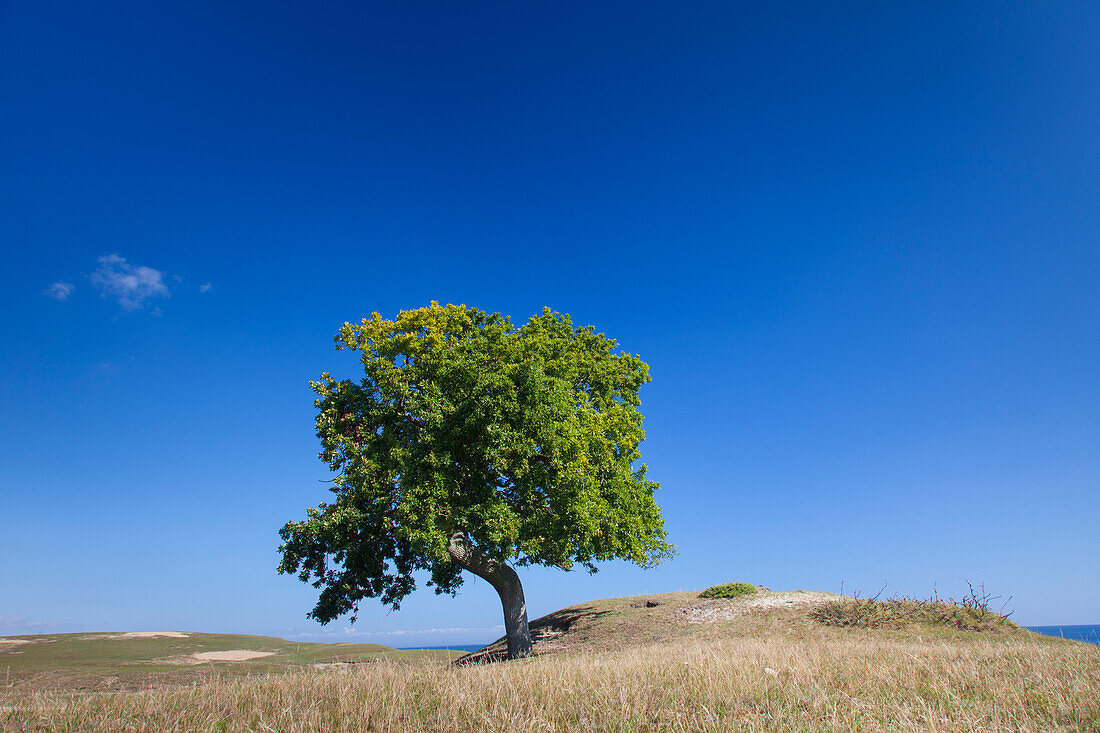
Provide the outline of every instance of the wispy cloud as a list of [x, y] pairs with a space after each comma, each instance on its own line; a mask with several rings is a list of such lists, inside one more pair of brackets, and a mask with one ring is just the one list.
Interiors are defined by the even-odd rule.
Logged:
[[51, 284], [47, 289], [43, 291], [43, 294], [58, 301], [66, 301], [75, 288], [75, 284], [62, 281], [58, 281]]
[[209, 281], [205, 283], [200, 285], [199, 288], [200, 293], [204, 293], [208, 292], [212, 289], [212, 285]]
[[134, 310], [141, 309], [149, 298], [169, 297], [170, 293], [163, 281], [164, 272], [145, 266], [134, 266], [129, 264], [126, 259], [117, 254], [98, 257], [99, 266], [90, 277], [91, 283], [101, 296], [113, 298], [126, 310]]
[[56, 627], [56, 624], [48, 622], [32, 620], [21, 616], [6, 616], [0, 615], [0, 635], [16, 635], [44, 633]]

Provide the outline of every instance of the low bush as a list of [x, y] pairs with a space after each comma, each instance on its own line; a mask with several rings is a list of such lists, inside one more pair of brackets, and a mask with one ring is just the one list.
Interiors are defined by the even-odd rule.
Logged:
[[733, 582], [709, 587], [700, 594], [700, 598], [734, 598], [755, 593], [758, 591], [758, 587], [750, 583], [744, 582]]
[[916, 624], [929, 624], [969, 631], [991, 631], [1015, 629], [1016, 625], [1008, 618], [1012, 613], [1002, 614], [990, 609], [989, 603], [997, 598], [989, 595], [983, 588], [976, 590], [971, 585], [969, 594], [960, 601], [935, 597], [928, 599], [897, 597], [881, 601], [878, 596], [871, 598], [842, 598], [822, 604], [812, 611], [811, 616], [821, 623], [832, 626], [863, 628], [886, 628], [897, 629]]

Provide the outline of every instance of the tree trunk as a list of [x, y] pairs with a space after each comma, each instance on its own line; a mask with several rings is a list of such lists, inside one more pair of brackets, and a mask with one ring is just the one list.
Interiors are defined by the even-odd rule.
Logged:
[[449, 540], [448, 552], [454, 562], [463, 569], [489, 582], [498, 593], [501, 599], [504, 615], [509, 658], [513, 659], [532, 655], [532, 643], [522, 587], [518, 575], [512, 567], [505, 563], [493, 560], [471, 544], [466, 534], [462, 532], [454, 532]]

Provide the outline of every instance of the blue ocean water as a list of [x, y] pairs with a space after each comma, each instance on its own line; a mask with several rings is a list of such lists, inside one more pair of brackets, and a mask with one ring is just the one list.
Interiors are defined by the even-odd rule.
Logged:
[[1026, 628], [1037, 633], [1100, 645], [1100, 625], [1067, 625], [1063, 626], [1030, 626]]
[[402, 649], [442, 649], [458, 651], [466, 651], [468, 652], [480, 650], [491, 641], [483, 644], [461, 645], [428, 646], [423, 646], [404, 648]]

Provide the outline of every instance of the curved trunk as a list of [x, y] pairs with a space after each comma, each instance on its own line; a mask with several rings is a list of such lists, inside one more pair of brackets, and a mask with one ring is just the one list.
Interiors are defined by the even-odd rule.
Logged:
[[456, 531], [451, 537], [447, 550], [451, 558], [459, 567], [489, 582], [499, 594], [503, 608], [509, 657], [513, 659], [532, 655], [532, 644], [522, 588], [518, 575], [512, 567], [505, 563], [493, 560], [471, 544], [465, 533]]

